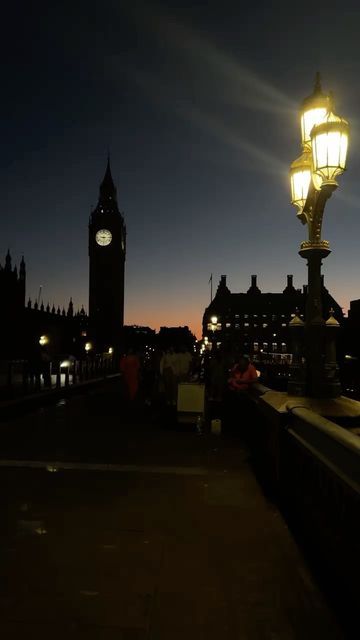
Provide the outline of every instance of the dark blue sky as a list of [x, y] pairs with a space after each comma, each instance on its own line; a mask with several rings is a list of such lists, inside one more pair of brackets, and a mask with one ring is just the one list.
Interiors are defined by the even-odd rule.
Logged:
[[128, 231], [128, 252], [126, 266], [126, 322], [154, 326], [188, 324], [199, 334], [200, 318], [209, 299], [208, 279], [226, 273], [231, 291], [246, 291], [252, 274], [258, 274], [258, 284], [263, 291], [282, 291], [288, 273], [294, 273], [296, 287], [306, 282], [306, 268], [297, 251], [306, 234], [289, 202], [288, 166], [300, 153], [297, 107], [303, 98], [311, 92], [315, 71], [321, 71], [324, 90], [334, 90], [336, 111], [350, 120], [352, 135], [348, 170], [327, 207], [322, 236], [330, 241], [333, 252], [323, 266], [327, 286], [347, 311], [349, 300], [360, 296], [359, 272], [360, 202], [359, 170], [360, 166], [358, 113], [360, 101], [360, 9], [355, 2], [286, 3], [257, 1], [246, 8], [239, 2], [90, 2], [14, 2], [2, 17], [1, 60], [1, 91], [0, 256], [9, 247], [17, 263], [24, 253], [28, 271], [27, 294], [34, 298], [42, 284], [44, 303], [66, 304], [71, 295], [77, 307], [88, 302], [87, 222], [90, 209], [96, 203], [110, 148], [112, 170]]

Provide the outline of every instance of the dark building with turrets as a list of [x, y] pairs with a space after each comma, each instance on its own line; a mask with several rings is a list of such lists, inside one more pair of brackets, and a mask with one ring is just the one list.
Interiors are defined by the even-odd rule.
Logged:
[[47, 304], [46, 308], [42, 300], [33, 302], [29, 299], [25, 307], [26, 283], [26, 265], [23, 257], [18, 268], [12, 265], [12, 258], [8, 249], [3, 267], [0, 263], [0, 295], [2, 302], [2, 308], [0, 316], [0, 360], [13, 359], [26, 359], [35, 357], [40, 348], [40, 338], [46, 336], [46, 350], [53, 356], [69, 353], [80, 355], [84, 349], [85, 340], [88, 340], [88, 318], [83, 308], [75, 313], [71, 298], [67, 310]]
[[[293, 276], [288, 274], [286, 285], [282, 293], [262, 293], [257, 284], [257, 275], [251, 275], [251, 285], [246, 293], [232, 293], [226, 284], [226, 276], [222, 275], [215, 297], [205, 311], [203, 318], [203, 335], [212, 345], [233, 351], [237, 350], [250, 355], [254, 361], [285, 362], [290, 362], [292, 349], [290, 342], [288, 324], [297, 312], [304, 319], [307, 290], [306, 286], [301, 289], [296, 289], [293, 284]], [[330, 294], [323, 284], [323, 309], [325, 320], [329, 317], [330, 309], [334, 309], [334, 316], [342, 326], [344, 318], [342, 309]]]
[[89, 318], [83, 308], [76, 312], [71, 298], [67, 309], [47, 303], [46, 308], [40, 297], [34, 303], [30, 300], [25, 304], [26, 286], [26, 269], [23, 257], [18, 268], [13, 266], [9, 249], [6, 255], [4, 265], [0, 265], [0, 294], [2, 302], [2, 311], [0, 315], [0, 360], [28, 358], [32, 358], [43, 342], [43, 348], [53, 357], [69, 354], [79, 357], [85, 353], [85, 344], [89, 343], [92, 353], [99, 353], [119, 345], [124, 316], [124, 269], [126, 249], [126, 230], [123, 217], [118, 208], [116, 190], [111, 173], [110, 164], [108, 160], [104, 178], [101, 183], [98, 204], [91, 214], [89, 224]]
[[3, 310], [8, 312], [9, 315], [15, 316], [24, 308], [25, 304], [26, 280], [26, 268], [23, 256], [20, 263], [19, 272], [16, 266], [12, 267], [12, 261], [9, 249], [5, 258], [5, 265], [3, 267], [0, 263], [0, 288]]

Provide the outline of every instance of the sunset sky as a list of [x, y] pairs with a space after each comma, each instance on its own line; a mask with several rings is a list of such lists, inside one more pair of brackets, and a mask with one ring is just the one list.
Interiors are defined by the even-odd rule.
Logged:
[[228, 274], [228, 286], [234, 293], [248, 290], [251, 274], [257, 274], [260, 290], [276, 292], [285, 288], [287, 274], [294, 274], [294, 285], [300, 287], [307, 281], [306, 264], [298, 255], [299, 243], [308, 236], [289, 201], [288, 168], [300, 152], [298, 105], [312, 91], [315, 72], [320, 70], [324, 91], [334, 91], [336, 112], [350, 120], [351, 134], [348, 170], [326, 208], [323, 232], [333, 251], [324, 264], [325, 284], [346, 312], [351, 299], [360, 298], [360, 148], [359, 125], [360, 99], [360, 5], [356, 2], [304, 2], [300, 4], [258, 1], [244, 10], [241, 2], [189, 1], [130, 2], [52, 1], [33, 3], [15, 1], [2, 16], [1, 60], [2, 64], [0, 205], [0, 261], [3, 265], [8, 247], [16, 264], [24, 254], [27, 267], [27, 296], [36, 298], [41, 284], [44, 304], [67, 305], [71, 295], [76, 308], [88, 305], [87, 227], [90, 210], [95, 206], [110, 150], [112, 172], [128, 231], [126, 271], [125, 322], [153, 327], [187, 325], [200, 337], [201, 316], [210, 299], [209, 277], [212, 272], [215, 290], [221, 274]]

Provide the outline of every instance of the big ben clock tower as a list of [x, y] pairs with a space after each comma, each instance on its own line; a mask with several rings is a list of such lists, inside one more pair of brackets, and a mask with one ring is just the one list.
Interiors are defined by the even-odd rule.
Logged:
[[103, 351], [118, 345], [120, 332], [123, 325], [124, 311], [124, 273], [126, 249], [126, 229], [123, 217], [118, 208], [116, 190], [111, 173], [109, 159], [108, 161], [105, 176], [101, 184], [98, 204], [90, 216], [89, 225], [89, 259], [90, 263], [89, 276], [89, 314], [90, 326], [96, 342], [95, 346], [97, 351]]

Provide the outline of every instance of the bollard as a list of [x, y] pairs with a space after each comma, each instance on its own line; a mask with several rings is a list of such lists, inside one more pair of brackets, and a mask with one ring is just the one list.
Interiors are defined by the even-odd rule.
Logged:
[[214, 435], [221, 435], [221, 426], [222, 428], [221, 420], [219, 419], [214, 419], [212, 420], [211, 421], [211, 433]]
[[13, 366], [11, 361], [8, 362], [7, 381], [7, 385], [10, 389], [12, 386], [12, 381], [13, 375], [12, 377], [13, 371]]
[[29, 375], [28, 366], [28, 362], [24, 361], [23, 363], [22, 370], [22, 383], [23, 393], [27, 393], [28, 389], [29, 379], [28, 373]]
[[40, 391], [41, 389], [41, 376], [40, 372], [37, 372], [35, 375], [35, 385], [36, 391]]
[[203, 435], [203, 418], [199, 415], [198, 414], [196, 421], [196, 433], [199, 435]]

